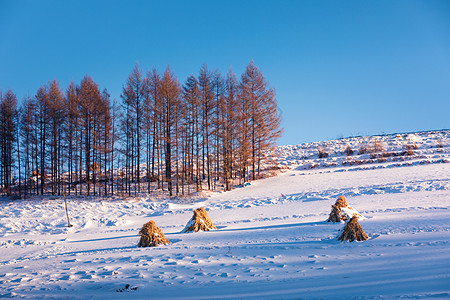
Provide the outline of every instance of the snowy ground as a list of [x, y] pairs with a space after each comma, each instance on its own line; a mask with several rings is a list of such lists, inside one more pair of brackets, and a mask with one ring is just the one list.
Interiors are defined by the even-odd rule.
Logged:
[[[356, 164], [343, 164], [349, 159], [337, 151], [343, 147], [342, 140], [323, 143], [331, 154], [327, 159], [316, 158], [316, 150], [311, 144], [279, 147], [278, 152], [290, 169], [280, 176], [253, 182], [250, 186], [196, 200], [138, 198], [99, 200], [69, 199], [69, 209], [74, 227], [67, 229], [63, 199], [0, 201], [0, 297], [98, 299], [131, 298], [172, 298], [195, 299], [224, 298], [390, 298], [450, 298], [450, 196], [449, 131], [421, 134], [414, 155], [403, 160], [390, 159], [380, 162], [363, 155], [353, 156], [353, 160], [371, 160]], [[344, 224], [332, 224], [325, 222], [332, 206], [339, 195], [345, 195], [349, 204], [368, 218], [360, 223], [370, 239], [364, 242], [342, 243], [335, 238]], [[138, 232], [141, 226], [150, 219], [154, 220], [173, 244], [154, 248], [137, 248]], [[198, 233], [180, 233], [192, 215], [192, 209], [204, 205], [218, 230]], [[392, 146], [388, 139], [392, 137], [381, 138], [387, 151], [401, 151], [402, 143]], [[357, 145], [357, 138], [351, 141]]]

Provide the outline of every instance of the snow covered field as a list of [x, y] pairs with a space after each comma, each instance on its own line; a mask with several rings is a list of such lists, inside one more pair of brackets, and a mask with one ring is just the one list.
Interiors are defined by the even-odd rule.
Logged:
[[[0, 297], [85, 299], [160, 298], [206, 299], [213, 298], [323, 298], [426, 298], [441, 299], [450, 298], [450, 131], [372, 138], [382, 142], [386, 152], [400, 153], [408, 143], [416, 143], [413, 155], [387, 155], [382, 159], [366, 153], [346, 157], [342, 150], [348, 143], [356, 152], [361, 144], [370, 142], [371, 138], [356, 138], [319, 143], [279, 147], [276, 151], [281, 158], [280, 164], [290, 168], [279, 176], [253, 182], [250, 186], [223, 193], [211, 193], [206, 198], [188, 199], [153, 199], [149, 197], [121, 199], [69, 199], [69, 210], [73, 227], [67, 229], [63, 198], [54, 198], [9, 201], [5, 199], [0, 201]], [[360, 224], [369, 236], [369, 241], [348, 243], [338, 242], [336, 236], [344, 224], [325, 223], [332, 205], [340, 195], [346, 196], [348, 203], [366, 217]], [[154, 220], [173, 244], [154, 248], [137, 248], [139, 228], [150, 219]], [[192, 210], [203, 205], [219, 230], [199, 233], [180, 233], [192, 216]], [[324, 158], [317, 158], [317, 147], [323, 147], [330, 154]]]

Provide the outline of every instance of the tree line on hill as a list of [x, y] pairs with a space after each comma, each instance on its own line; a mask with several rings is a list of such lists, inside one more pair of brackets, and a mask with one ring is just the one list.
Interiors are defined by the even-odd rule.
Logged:
[[214, 190], [230, 190], [233, 185], [260, 178], [266, 151], [281, 136], [280, 119], [274, 90], [269, 87], [262, 73], [252, 61], [247, 66], [239, 81], [231, 70], [224, 76], [218, 71], [210, 71], [206, 65], [202, 66], [198, 76], [190, 75], [182, 86], [169, 67], [161, 74], [155, 69], [144, 74], [137, 63], [128, 77], [122, 91], [121, 102], [112, 101], [106, 89], [102, 89], [90, 76], [86, 75], [79, 84], [70, 83], [64, 92], [56, 79], [41, 86], [33, 97], [26, 96], [20, 105], [15, 94], [10, 89], [5, 93], [0, 92], [0, 182], [3, 194], [20, 196], [52, 194], [97, 195], [111, 195], [120, 192], [130, 195], [155, 190], [168, 191], [169, 195], [189, 194], [203, 189]]

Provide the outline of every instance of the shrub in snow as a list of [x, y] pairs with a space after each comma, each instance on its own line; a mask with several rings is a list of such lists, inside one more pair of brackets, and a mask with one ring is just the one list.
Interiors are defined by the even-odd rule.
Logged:
[[170, 241], [166, 239], [163, 233], [159, 227], [157, 226], [153, 220], [150, 221], [146, 223], [145, 223], [139, 233], [140, 237], [140, 241], [139, 242], [138, 247], [152, 247], [160, 245], [166, 245], [171, 243]]
[[353, 216], [346, 224], [344, 228], [342, 233], [338, 239], [340, 241], [347, 241], [351, 242], [356, 240], [357, 241], [363, 241], [368, 239], [368, 235], [364, 232], [362, 228], [358, 222], [358, 218], [357, 216]]
[[364, 144], [360, 146], [358, 152], [359, 155], [361, 155], [369, 152], [368, 151], [368, 150], [366, 145]]
[[349, 156], [353, 155], [354, 152], [348, 144], [345, 150], [346, 155]]
[[368, 154], [382, 152], [384, 151], [384, 146], [382, 141], [375, 141], [371, 144], [362, 144], [359, 149], [358, 152], [359, 155], [366, 154]]
[[328, 156], [328, 151], [327, 153], [324, 149], [320, 148], [318, 150], [318, 154], [319, 158], [327, 158]]
[[348, 205], [348, 204], [345, 197], [344, 196], [340, 196], [334, 205], [332, 205], [332, 209], [330, 213], [329, 217], [327, 221], [330, 222], [339, 222], [346, 221], [354, 216], [361, 219], [365, 219], [360, 213]]
[[379, 141], [375, 141], [374, 143], [373, 141], [372, 148], [372, 152], [382, 152], [384, 151], [383, 142]]
[[408, 143], [405, 147], [406, 150], [401, 154], [406, 155], [410, 155], [408, 156], [414, 155], [413, 147], [414, 149], [418, 149], [409, 144]]
[[199, 208], [194, 210], [194, 214], [193, 216], [187, 224], [183, 231], [184, 232], [197, 232], [201, 230], [204, 231], [208, 231], [213, 229], [217, 229], [216, 227], [211, 220], [206, 211], [204, 207]]

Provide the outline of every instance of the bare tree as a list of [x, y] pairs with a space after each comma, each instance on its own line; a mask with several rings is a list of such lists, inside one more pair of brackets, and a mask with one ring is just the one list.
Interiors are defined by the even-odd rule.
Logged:
[[36, 105], [32, 98], [28, 96], [25, 98], [21, 108], [20, 129], [21, 144], [25, 156], [23, 165], [24, 169], [25, 185], [25, 196], [31, 193], [32, 185], [33, 166], [33, 146], [35, 143], [35, 130], [36, 125], [35, 120], [35, 115]]
[[62, 125], [64, 124], [66, 111], [65, 106], [65, 99], [63, 93], [59, 88], [59, 84], [55, 79], [49, 83], [47, 93], [48, 96], [47, 101], [49, 126], [50, 142], [50, 157], [51, 171], [52, 193], [60, 195], [61, 190], [60, 189], [59, 174], [62, 173], [61, 152], [62, 145], [61, 144], [63, 129]]
[[[203, 179], [205, 179], [205, 172], [207, 181], [208, 189], [211, 189], [211, 160], [210, 155], [211, 141], [210, 136], [211, 126], [211, 122], [213, 111], [213, 99], [214, 95], [211, 86], [211, 78], [212, 76], [206, 65], [203, 65], [200, 70], [199, 80], [198, 78], [200, 96], [201, 100], [202, 118], [202, 166]], [[205, 160], [206, 162], [206, 172], [205, 169]]]
[[[79, 99], [78, 101], [77, 89], [76, 85], [72, 81], [69, 85], [66, 91], [66, 102], [65, 107], [68, 111], [67, 112], [67, 117], [65, 120], [65, 135], [67, 147], [67, 167], [69, 174], [68, 182], [69, 186], [68, 192], [69, 196], [71, 193], [71, 189], [74, 179], [74, 174], [78, 173], [74, 171], [77, 165], [76, 146], [78, 135], [78, 122], [79, 116], [78, 105]], [[77, 193], [77, 189], [75, 187], [75, 193]]]
[[47, 148], [49, 144], [49, 136], [48, 132], [49, 122], [49, 99], [48, 90], [46, 86], [41, 86], [38, 90], [36, 95], [37, 109], [38, 122], [39, 126], [38, 132], [39, 152], [39, 160], [40, 166], [39, 170], [36, 170], [40, 179], [40, 194], [44, 196], [45, 187], [45, 183], [47, 163]]
[[82, 130], [82, 135], [85, 164], [85, 179], [87, 187], [87, 195], [90, 196], [91, 180], [90, 174], [95, 168], [92, 159], [94, 151], [93, 147], [94, 137], [94, 129], [97, 121], [96, 112], [100, 108], [101, 97], [98, 85], [91, 77], [86, 75], [83, 79], [78, 89], [79, 101], [79, 109], [80, 123]]
[[136, 153], [136, 156], [132, 158], [132, 178], [134, 178], [133, 172], [134, 166], [136, 166], [135, 175], [137, 182], [137, 191], [140, 192], [140, 178], [141, 146], [141, 141], [142, 135], [141, 131], [142, 125], [142, 103], [144, 100], [146, 92], [146, 86], [140, 69], [137, 62], [132, 72], [129, 76], [121, 96], [123, 98], [128, 110], [127, 117], [130, 118], [129, 124], [134, 129], [131, 131], [133, 135], [132, 138], [133, 146], [132, 153]]
[[[275, 93], [272, 89], [268, 89], [265, 79], [261, 71], [257, 68], [252, 60], [247, 66], [245, 71], [242, 75], [241, 82], [242, 94], [242, 102], [249, 103], [247, 121], [247, 125], [249, 125], [251, 156], [252, 178], [254, 181], [256, 178], [256, 174], [260, 174], [260, 163], [263, 151], [275, 141], [281, 134], [279, 128], [281, 121], [276, 105]], [[258, 166], [258, 172], [256, 173], [256, 166]]]
[[18, 112], [17, 107], [17, 98], [10, 88], [5, 95], [0, 95], [0, 117], [1, 121], [0, 136], [1, 164], [2, 184], [7, 195], [11, 196], [11, 186], [13, 183], [13, 169], [14, 157], [13, 155], [15, 151], [17, 135], [17, 116]]
[[225, 190], [230, 190], [232, 187], [231, 183], [234, 167], [234, 162], [239, 158], [234, 156], [234, 151], [237, 140], [237, 132], [239, 121], [240, 110], [238, 108], [238, 82], [234, 73], [230, 70], [227, 75], [225, 83], [225, 94], [220, 103], [220, 110], [222, 129], [223, 164], [223, 178], [225, 182]]
[[181, 117], [181, 113], [182, 109], [181, 104], [181, 89], [177, 79], [168, 66], [161, 80], [161, 94], [162, 108], [161, 115], [163, 119], [164, 128], [165, 156], [165, 175], [168, 186], [168, 190], [171, 197], [173, 195], [172, 176], [172, 159], [173, 147], [176, 141], [176, 131], [177, 125]]
[[201, 143], [200, 139], [201, 129], [201, 114], [200, 109], [201, 109], [199, 96], [198, 83], [195, 76], [191, 75], [187, 79], [183, 89], [184, 102], [186, 107], [185, 121], [184, 121], [186, 128], [186, 152], [188, 152], [186, 166], [189, 179], [190, 177], [190, 182], [195, 182], [197, 192], [201, 189], [200, 172], [200, 155]]

